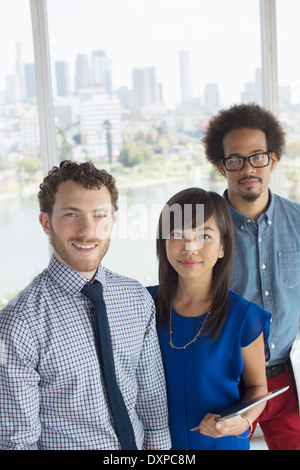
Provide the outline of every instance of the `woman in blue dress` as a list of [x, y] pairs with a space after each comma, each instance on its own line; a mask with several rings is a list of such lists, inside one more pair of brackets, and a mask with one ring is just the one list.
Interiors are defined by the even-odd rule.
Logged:
[[253, 422], [263, 410], [264, 405], [257, 406], [240, 416], [217, 422], [220, 413], [238, 403], [267, 393], [264, 347], [269, 333], [270, 314], [258, 306], [247, 301], [229, 289], [232, 270], [234, 236], [232, 218], [226, 203], [220, 195], [197, 188], [180, 191], [168, 201], [160, 216], [157, 240], [157, 254], [159, 262], [159, 285], [148, 288], [155, 301], [157, 312], [158, 333], [167, 382], [169, 410], [169, 420], [173, 449], [182, 450], [213, 449], [233, 450], [250, 449], [249, 439]]

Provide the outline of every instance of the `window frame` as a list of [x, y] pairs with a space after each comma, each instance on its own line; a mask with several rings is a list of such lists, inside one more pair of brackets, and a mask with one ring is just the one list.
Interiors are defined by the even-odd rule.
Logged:
[[58, 155], [56, 141], [56, 136], [54, 115], [50, 58], [48, 31], [47, 4], [47, 0], [30, 0], [30, 5], [35, 61], [37, 103], [39, 120], [40, 140], [40, 151], [44, 176], [46, 176], [51, 168], [58, 164]]
[[[263, 87], [262, 94], [264, 107], [269, 110], [277, 117], [279, 116], [279, 99], [278, 76], [277, 49], [276, 7], [276, 0], [260, 0], [261, 41], [262, 63], [262, 75]], [[271, 190], [277, 194], [281, 194], [281, 187], [280, 172], [272, 172], [271, 176], [270, 185]]]
[[[48, 31], [47, 6], [47, 0], [30, 0], [30, 6], [32, 22], [32, 30], [34, 47], [37, 90], [37, 98], [40, 132], [41, 156], [44, 176], [53, 166], [58, 164], [58, 154], [56, 144], [56, 140], [51, 79], [50, 57]], [[262, 93], [264, 108], [271, 110], [277, 117], [279, 112], [278, 85], [277, 50], [276, 13], [276, 0], [260, 0], [261, 43], [263, 88]], [[270, 185], [274, 192], [280, 193], [280, 182], [279, 173], [273, 172]]]

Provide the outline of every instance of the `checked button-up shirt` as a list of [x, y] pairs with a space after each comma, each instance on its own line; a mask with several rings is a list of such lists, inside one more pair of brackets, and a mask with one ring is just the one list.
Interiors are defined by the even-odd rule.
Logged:
[[[102, 378], [96, 350], [93, 321], [92, 303], [80, 293], [87, 279], [59, 262], [53, 256], [48, 267], [0, 312], [0, 449], [120, 449], [119, 443], [113, 428], [102, 382]], [[151, 295], [137, 281], [121, 276], [100, 266], [95, 277], [102, 284], [109, 322], [117, 378], [133, 427], [138, 448], [169, 449], [171, 445], [169, 433], [165, 382], [155, 324], [155, 308]]]

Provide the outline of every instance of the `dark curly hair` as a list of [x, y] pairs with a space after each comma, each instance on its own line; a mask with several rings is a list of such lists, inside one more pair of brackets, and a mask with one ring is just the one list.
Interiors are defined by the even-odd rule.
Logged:
[[115, 178], [103, 169], [97, 169], [93, 163], [89, 162], [79, 163], [66, 160], [61, 162], [59, 167], [53, 167], [40, 185], [40, 190], [38, 194], [38, 198], [41, 212], [46, 212], [50, 217], [52, 214], [53, 207], [55, 200], [55, 195], [60, 184], [68, 180], [81, 184], [84, 188], [91, 189], [100, 188], [104, 185], [108, 190], [111, 196], [112, 205], [116, 211], [118, 208], [117, 204], [118, 198], [118, 191], [116, 187], [116, 183]]
[[209, 123], [202, 141], [204, 145], [206, 156], [211, 163], [215, 165], [224, 157], [223, 140], [226, 135], [233, 130], [247, 128], [255, 129], [263, 131], [266, 135], [267, 147], [267, 151], [274, 151], [279, 161], [284, 151], [285, 143], [285, 133], [282, 126], [275, 116], [269, 111], [253, 103], [247, 104], [234, 105], [228, 109], [221, 110], [216, 116], [211, 119]]

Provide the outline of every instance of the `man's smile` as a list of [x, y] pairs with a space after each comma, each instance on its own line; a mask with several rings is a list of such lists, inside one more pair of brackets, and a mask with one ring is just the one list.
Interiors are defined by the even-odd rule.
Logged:
[[89, 252], [95, 249], [98, 245], [99, 244], [87, 244], [72, 242], [72, 246], [78, 251], [83, 252]]

